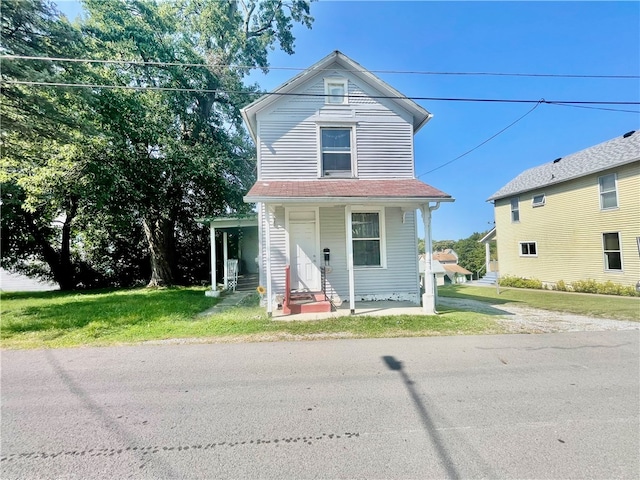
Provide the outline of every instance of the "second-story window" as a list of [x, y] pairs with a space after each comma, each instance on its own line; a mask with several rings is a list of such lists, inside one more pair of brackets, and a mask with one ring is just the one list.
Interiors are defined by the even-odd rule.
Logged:
[[351, 131], [351, 128], [333, 128], [323, 127], [320, 129], [321, 137], [321, 146], [322, 176], [329, 177], [352, 177], [352, 171]]
[[520, 221], [519, 214], [519, 197], [515, 197], [510, 200], [511, 209], [511, 219], [512, 223], [516, 223]]
[[617, 208], [618, 206], [617, 194], [616, 175], [615, 173], [599, 177], [600, 205], [602, 210]]

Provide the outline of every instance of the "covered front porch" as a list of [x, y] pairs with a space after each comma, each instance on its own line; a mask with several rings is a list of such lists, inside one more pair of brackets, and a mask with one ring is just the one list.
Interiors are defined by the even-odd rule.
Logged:
[[199, 221], [210, 226], [211, 289], [206, 292], [207, 296], [218, 297], [223, 290], [244, 291], [254, 291], [259, 284], [259, 266], [258, 259], [259, 255], [258, 240], [258, 214], [234, 214], [203, 219]]

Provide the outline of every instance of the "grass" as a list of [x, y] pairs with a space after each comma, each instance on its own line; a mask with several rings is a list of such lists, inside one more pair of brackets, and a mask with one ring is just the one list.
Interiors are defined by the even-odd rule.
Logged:
[[507, 303], [520, 303], [530, 307], [554, 311], [605, 318], [625, 320], [640, 321], [640, 298], [585, 294], [538, 290], [531, 290], [506, 287], [500, 287], [499, 294], [495, 288], [460, 285], [450, 285], [438, 288], [439, 296], [477, 300], [495, 305]]
[[313, 339], [320, 338], [360, 338], [498, 333], [505, 331], [490, 316], [471, 312], [463, 312], [452, 309], [442, 309], [439, 316], [386, 316], [380, 317], [348, 316], [325, 320], [284, 322], [268, 319], [263, 308], [259, 308], [256, 295], [245, 305], [205, 317], [196, 315], [214, 305], [219, 300], [206, 297], [203, 288], [173, 288], [169, 289], [141, 289], [106, 291], [75, 292], [1, 293], [0, 298], [0, 340], [3, 348], [49, 348], [124, 344], [185, 338], [207, 341], [256, 341]]

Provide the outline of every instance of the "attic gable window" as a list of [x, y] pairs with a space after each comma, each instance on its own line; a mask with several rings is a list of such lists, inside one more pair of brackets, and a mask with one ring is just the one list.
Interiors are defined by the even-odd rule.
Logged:
[[602, 210], [618, 208], [616, 173], [598, 177], [599, 186], [601, 211]]
[[342, 104], [348, 104], [348, 81], [345, 79], [333, 78], [325, 79], [325, 103], [337, 105]]

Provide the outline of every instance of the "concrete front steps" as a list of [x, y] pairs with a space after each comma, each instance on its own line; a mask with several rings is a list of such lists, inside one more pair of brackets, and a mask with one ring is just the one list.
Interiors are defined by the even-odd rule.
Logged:
[[323, 313], [332, 311], [332, 306], [325, 296], [323, 292], [291, 292], [288, 300], [287, 298], [283, 305], [283, 314], [289, 314], [312, 313]]
[[481, 285], [495, 285], [497, 281], [498, 277], [498, 273], [496, 272], [488, 272], [487, 274], [480, 279], [473, 283], [475, 283]]

